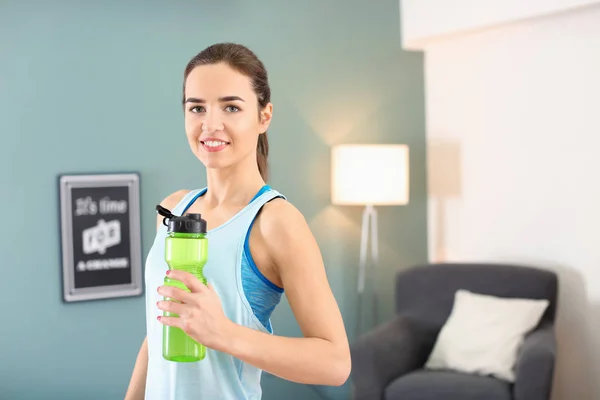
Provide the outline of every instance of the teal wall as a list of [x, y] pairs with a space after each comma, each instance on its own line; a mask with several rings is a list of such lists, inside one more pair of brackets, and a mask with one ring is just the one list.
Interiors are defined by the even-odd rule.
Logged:
[[[237, 41], [255, 49], [269, 69], [275, 107], [274, 121], [270, 130], [272, 185], [282, 192], [305, 214], [322, 248], [330, 282], [342, 310], [351, 338], [356, 306], [354, 293], [361, 217], [361, 207], [331, 207], [329, 197], [329, 153], [332, 143], [407, 143], [411, 150], [411, 203], [405, 207], [380, 208], [381, 272], [377, 281], [382, 321], [392, 312], [394, 270], [426, 259], [426, 203], [423, 62], [421, 54], [400, 51], [398, 0], [312, 0], [299, 2], [267, 1], [125, 1], [79, 2], [63, 0], [28, 2], [0, 1], [0, 180], [3, 227], [0, 231], [0, 292], [5, 301], [0, 344], [0, 399], [122, 399], [144, 332], [143, 297], [66, 304], [61, 302], [57, 175], [66, 172], [140, 171], [141, 177], [143, 254], [149, 250], [155, 230], [154, 205], [172, 191], [205, 185], [204, 167], [192, 156], [184, 136], [180, 97], [182, 71], [189, 58], [207, 45], [223, 41]], [[311, 388], [264, 376], [264, 399], [342, 398], [348, 388]], [[301, 335], [285, 300], [274, 316], [276, 334]]]

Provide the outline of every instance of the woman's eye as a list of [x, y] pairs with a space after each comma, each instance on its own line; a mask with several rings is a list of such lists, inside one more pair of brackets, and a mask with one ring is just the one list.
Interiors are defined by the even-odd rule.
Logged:
[[238, 107], [231, 105], [227, 106], [226, 106], [225, 110], [226, 112], [230, 112], [232, 113], [240, 111], [240, 109]]
[[195, 106], [191, 108], [190, 107], [190, 112], [195, 113], [205, 112], [204, 111], [204, 107], [200, 106]]

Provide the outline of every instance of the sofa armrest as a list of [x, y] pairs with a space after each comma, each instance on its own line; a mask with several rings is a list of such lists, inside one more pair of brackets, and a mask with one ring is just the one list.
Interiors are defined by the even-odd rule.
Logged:
[[541, 327], [526, 337], [523, 343], [516, 366], [516, 375], [514, 389], [514, 396], [515, 400], [550, 400], [553, 381], [556, 352], [556, 345], [554, 329], [554, 325], [548, 324]]
[[382, 399], [386, 386], [392, 381], [400, 376], [423, 366], [432, 349], [439, 331], [407, 317], [397, 316], [387, 323], [380, 326], [360, 338], [351, 346], [352, 364], [351, 376], [353, 389], [353, 400], [369, 400]]

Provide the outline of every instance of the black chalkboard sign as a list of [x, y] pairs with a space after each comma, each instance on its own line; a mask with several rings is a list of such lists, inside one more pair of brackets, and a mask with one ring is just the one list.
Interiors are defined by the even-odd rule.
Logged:
[[63, 300], [69, 302], [117, 297], [136, 296], [142, 293], [139, 181], [139, 175], [134, 173], [126, 174], [72, 175], [61, 175], [59, 179], [63, 289]]

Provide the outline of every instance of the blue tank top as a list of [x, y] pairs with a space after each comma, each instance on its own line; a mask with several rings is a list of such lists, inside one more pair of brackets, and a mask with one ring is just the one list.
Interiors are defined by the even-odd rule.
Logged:
[[[162, 325], [155, 318], [162, 313], [156, 306], [156, 302], [162, 299], [155, 289], [163, 283], [167, 266], [164, 260], [164, 241], [166, 237], [166, 227], [160, 225], [153, 244], [148, 254], [145, 271], [146, 295], [146, 316], [148, 351], [148, 365], [146, 387], [146, 400], [239, 399], [260, 399], [262, 394], [260, 380], [262, 371], [228, 354], [209, 349], [205, 359], [196, 363], [180, 363], [170, 362], [162, 358]], [[204, 269], [205, 275], [219, 295], [225, 314], [235, 323], [267, 333], [272, 333], [270, 315], [277, 304], [283, 291], [261, 274], [252, 260], [248, 244], [249, 233], [256, 216], [265, 203], [277, 197], [286, 198], [270, 187], [264, 187], [247, 206], [222, 225], [208, 232], [208, 261]], [[205, 188], [187, 194], [172, 211], [174, 215], [182, 215], [198, 197], [207, 192]]]

